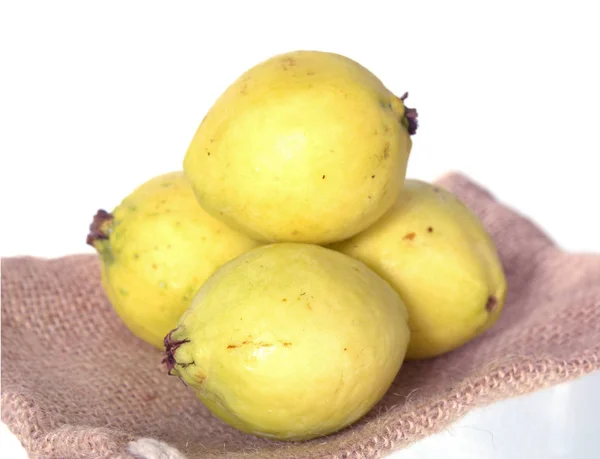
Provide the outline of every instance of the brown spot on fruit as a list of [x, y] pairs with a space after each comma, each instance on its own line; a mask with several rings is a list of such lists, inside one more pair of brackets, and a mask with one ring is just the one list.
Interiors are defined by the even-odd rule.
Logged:
[[206, 375], [202, 372], [200, 371], [194, 375], [195, 378], [197, 382], [201, 384], [206, 379]]
[[294, 58], [290, 57], [287, 57], [282, 60], [282, 65], [284, 70], [286, 71], [291, 67], [295, 66], [296, 65], [296, 61]]
[[495, 310], [498, 304], [498, 302], [495, 296], [491, 295], [488, 298], [487, 302], [485, 307], [488, 312], [491, 313]]
[[433, 232], [433, 227], [429, 226], [427, 229], [428, 232], [431, 233]]
[[313, 71], [307, 71], [306, 74], [307, 76], [311, 76], [315, 74], [315, 72]]
[[310, 304], [310, 303], [307, 302], [306, 305], [307, 309], [312, 310], [312, 308]]
[[383, 154], [384, 159], [390, 158], [389, 157], [389, 153], [390, 145], [387, 141], [384, 147]]
[[287, 302], [287, 300], [288, 299], [284, 298], [283, 297], [282, 302]]
[[416, 233], [414, 232], [409, 232], [411, 233], [407, 233], [403, 238], [405, 240], [414, 240], [415, 236], [416, 238]]
[[286, 347], [288, 347], [292, 345], [292, 343], [290, 342], [283, 342], [283, 345]]
[[157, 265], [156, 264], [152, 264], [152, 269], [156, 270], [157, 269]]
[[323, 174], [322, 179], [325, 179], [327, 177], [324, 175]]
[[372, 175], [371, 178], [374, 179], [375, 177], [375, 175]]
[[227, 346], [227, 349], [233, 349], [238, 347], [238, 345], [231, 344]]
[[298, 235], [300, 233], [296, 230], [293, 230], [291, 234], [294, 236]]
[[344, 351], [347, 351], [347, 348], [344, 348]]

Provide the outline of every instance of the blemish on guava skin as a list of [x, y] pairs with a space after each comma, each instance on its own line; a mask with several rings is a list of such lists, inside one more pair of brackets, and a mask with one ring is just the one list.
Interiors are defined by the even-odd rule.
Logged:
[[156, 264], [152, 264], [152, 269], [156, 270], [158, 268]]
[[326, 177], [326, 175], [324, 175], [323, 174], [322, 179], [325, 179]]
[[282, 302], [287, 302], [287, 300], [288, 299], [284, 298], [283, 297]]
[[384, 159], [390, 158], [389, 157], [389, 153], [390, 145], [387, 141], [384, 147], [383, 154]]
[[315, 74], [315, 72], [313, 71], [307, 71], [306, 74], [307, 76], [311, 76]]
[[134, 259], [137, 260], [141, 257], [140, 256], [138, 253], [134, 253], [133, 256]]
[[123, 288], [119, 288], [119, 293], [123, 296], [127, 296], [129, 293], [127, 289]]
[[283, 342], [284, 347], [288, 347], [292, 345], [292, 343], [290, 342]]
[[347, 348], [344, 348], [344, 351], [347, 351]]
[[498, 302], [495, 296], [491, 295], [490, 295], [486, 303], [486, 310], [490, 313], [491, 313], [496, 309]]
[[433, 227], [429, 226], [427, 229], [428, 232], [431, 233], [433, 232]]
[[405, 240], [414, 240], [416, 236], [416, 233], [414, 232], [409, 232], [411, 233], [407, 233], [403, 238]]
[[264, 342], [243, 341], [241, 344], [230, 344], [225, 348], [229, 350], [237, 348], [243, 345], [252, 345], [260, 348], [263, 347], [272, 347], [273, 345], [272, 343]]
[[291, 67], [295, 66], [296, 65], [296, 61], [294, 58], [290, 57], [287, 57], [282, 60], [282, 62], [283, 70], [286, 71]]
[[375, 175], [372, 175], [371, 178], [374, 179], [375, 177]]

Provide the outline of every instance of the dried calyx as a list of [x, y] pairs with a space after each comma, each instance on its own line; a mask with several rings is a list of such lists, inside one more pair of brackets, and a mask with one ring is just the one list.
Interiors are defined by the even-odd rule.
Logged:
[[[403, 121], [410, 135], [416, 134], [418, 127], [418, 114], [417, 110], [413, 108], [409, 108], [405, 106], [405, 115]], [[400, 99], [404, 102], [408, 96], [408, 92], [405, 92]]]
[[172, 371], [176, 364], [175, 355], [175, 351], [183, 344], [189, 342], [189, 339], [178, 340], [174, 340], [172, 337], [173, 332], [178, 329], [173, 329], [164, 337], [165, 356], [161, 363], [165, 364], [167, 368], [169, 375], [172, 375]]
[[106, 230], [106, 223], [112, 221], [114, 217], [109, 213], [100, 208], [94, 216], [92, 222], [89, 227], [89, 232], [87, 236], [86, 243], [91, 246], [95, 246], [95, 242], [99, 240], [105, 240], [109, 238], [108, 234]]

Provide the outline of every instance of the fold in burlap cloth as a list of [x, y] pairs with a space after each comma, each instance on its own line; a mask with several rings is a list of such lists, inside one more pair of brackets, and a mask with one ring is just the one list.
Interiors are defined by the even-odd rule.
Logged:
[[502, 317], [489, 332], [467, 345], [440, 358], [418, 362], [406, 362], [384, 399], [363, 420], [335, 435], [303, 443], [283, 443], [256, 438], [234, 430], [213, 417], [177, 377], [167, 377], [161, 353], [135, 338], [120, 322], [102, 292], [96, 255], [78, 255], [48, 260], [25, 257], [3, 259], [2, 274], [2, 418], [33, 457], [69, 458], [74, 457], [165, 457], [355, 458], [379, 457], [444, 428], [476, 406], [563, 382], [600, 368], [600, 255], [566, 253], [558, 249], [534, 224], [497, 202], [492, 196], [462, 175], [452, 174], [442, 178], [438, 183], [454, 192], [480, 216], [496, 241], [508, 277], [509, 295]]

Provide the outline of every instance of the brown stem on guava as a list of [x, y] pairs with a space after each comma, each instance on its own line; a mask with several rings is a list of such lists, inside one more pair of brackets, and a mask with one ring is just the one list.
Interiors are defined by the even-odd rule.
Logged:
[[165, 364], [167, 368], [169, 376], [173, 374], [171, 372], [177, 363], [174, 355], [176, 350], [183, 344], [189, 342], [189, 339], [177, 340], [172, 339], [172, 333], [177, 330], [177, 328], [170, 331], [164, 338], [165, 356], [161, 363]]
[[[409, 108], [405, 106], [405, 116], [409, 135], [413, 135], [416, 134], [418, 127], [418, 114], [417, 110], [413, 108]], [[406, 92], [399, 98], [404, 102], [408, 96], [408, 92]]]
[[86, 243], [94, 248], [94, 243], [99, 240], [103, 240], [108, 239], [108, 235], [103, 227], [106, 222], [112, 221], [114, 217], [109, 213], [100, 208], [94, 216], [92, 222], [89, 227], [89, 232], [86, 239]]
[[416, 134], [418, 127], [418, 114], [416, 109], [406, 107], [406, 110], [405, 115], [407, 119], [408, 123], [408, 131], [410, 135], [412, 135]]

